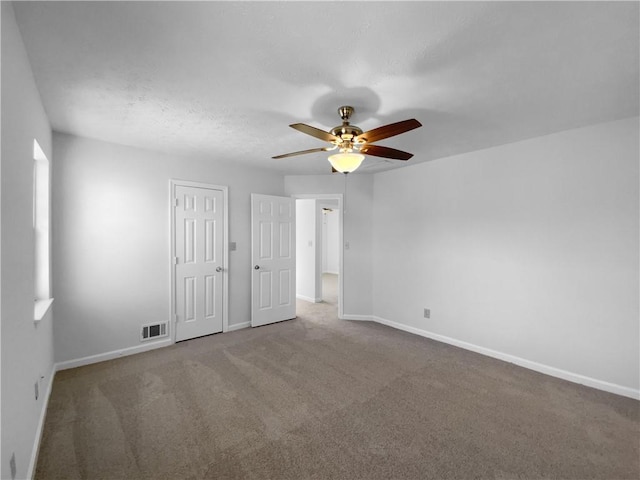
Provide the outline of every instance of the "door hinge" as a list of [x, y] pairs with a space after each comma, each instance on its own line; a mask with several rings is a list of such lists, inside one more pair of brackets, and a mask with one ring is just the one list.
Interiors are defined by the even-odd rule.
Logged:
[[176, 323], [178, 323], [178, 316], [177, 314], [173, 314], [173, 321]]
[[176, 196], [176, 198], [173, 198], [173, 205], [174, 207], [178, 207], [179, 205], [179, 200]]
[[173, 257], [173, 264], [176, 265], [178, 264], [178, 257]]

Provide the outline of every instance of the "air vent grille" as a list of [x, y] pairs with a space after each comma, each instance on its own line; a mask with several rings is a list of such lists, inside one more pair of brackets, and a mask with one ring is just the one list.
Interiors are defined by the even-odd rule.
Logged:
[[141, 331], [141, 341], [146, 341], [154, 338], [167, 336], [167, 323], [162, 321], [161, 323], [149, 324], [143, 325]]

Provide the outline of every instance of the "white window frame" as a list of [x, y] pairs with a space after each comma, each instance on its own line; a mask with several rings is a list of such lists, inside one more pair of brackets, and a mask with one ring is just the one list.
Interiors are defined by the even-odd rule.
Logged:
[[50, 193], [50, 166], [49, 161], [35, 138], [33, 144], [33, 219], [34, 241], [34, 321], [41, 321], [49, 310], [53, 302], [50, 287], [50, 242], [51, 238], [50, 217], [51, 198]]

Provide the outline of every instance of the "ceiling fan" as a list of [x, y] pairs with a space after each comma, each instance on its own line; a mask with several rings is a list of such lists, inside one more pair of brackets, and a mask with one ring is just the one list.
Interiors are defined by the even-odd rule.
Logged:
[[301, 123], [291, 124], [292, 128], [332, 144], [331, 146], [311, 149], [284, 154], [272, 157], [277, 159], [318, 152], [332, 151], [338, 149], [340, 153], [331, 155], [328, 159], [332, 166], [332, 172], [350, 173], [357, 169], [364, 159], [364, 154], [398, 160], [409, 160], [413, 154], [392, 148], [371, 144], [380, 140], [404, 133], [422, 126], [415, 118], [386, 125], [364, 132], [358, 127], [348, 122], [355, 110], [350, 106], [342, 106], [337, 110], [342, 120], [342, 125], [335, 127], [329, 132]]

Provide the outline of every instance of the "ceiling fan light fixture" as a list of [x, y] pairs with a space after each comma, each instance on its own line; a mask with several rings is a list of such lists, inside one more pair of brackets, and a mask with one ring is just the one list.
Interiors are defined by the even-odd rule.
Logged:
[[356, 170], [361, 164], [365, 157], [361, 154], [348, 152], [350, 153], [340, 153], [329, 156], [328, 159], [334, 169], [341, 173], [350, 173]]

